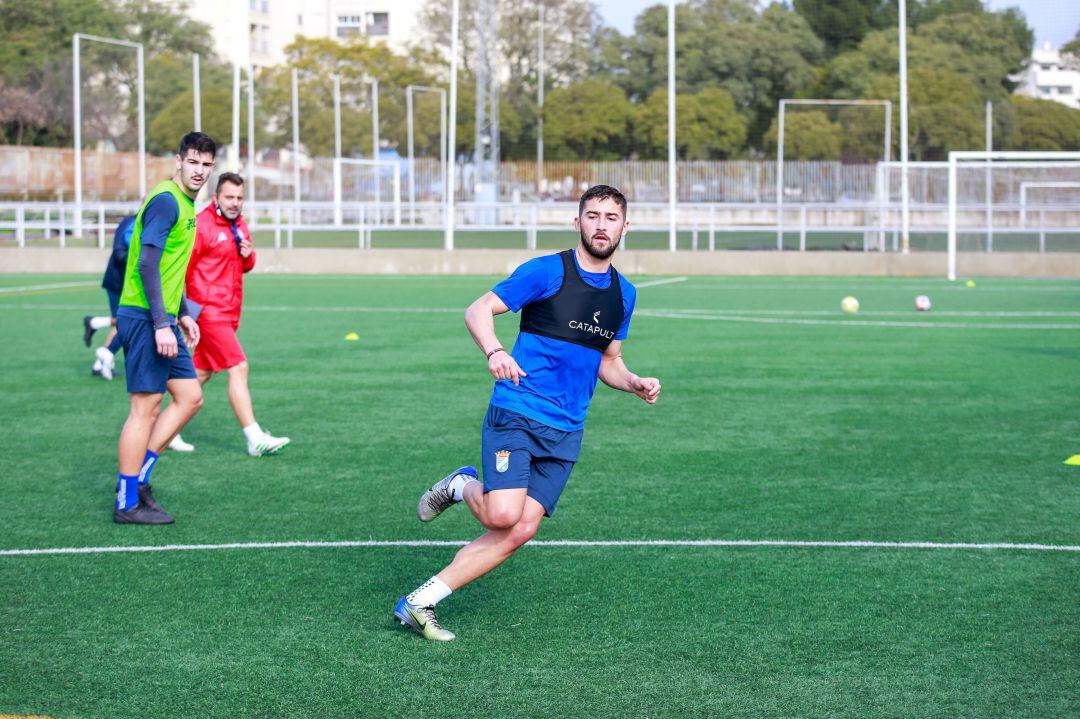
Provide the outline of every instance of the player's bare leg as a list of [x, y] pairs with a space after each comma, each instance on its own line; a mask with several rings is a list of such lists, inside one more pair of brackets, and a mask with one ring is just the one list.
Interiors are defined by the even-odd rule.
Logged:
[[253, 412], [252, 401], [248, 385], [249, 364], [245, 361], [226, 369], [228, 376], [228, 400], [242, 428], [247, 427], [255, 422], [255, 417]]
[[163, 410], [155, 423], [149, 442], [148, 448], [159, 455], [169, 443], [201, 408], [203, 403], [201, 386], [197, 379], [174, 379], [168, 381], [167, 388], [173, 401]]
[[[496, 501], [476, 502], [477, 506], [484, 505], [480, 511], [487, 513], [486, 518], [503, 521], [516, 514], [516, 520], [504, 528], [492, 528], [459, 550], [452, 562], [436, 576], [454, 591], [493, 570], [509, 558], [515, 551], [534, 537], [545, 514], [545, 508], [533, 498], [525, 496], [527, 489], [494, 490], [484, 495], [481, 487], [477, 485], [474, 492], [466, 489], [466, 500], [474, 514], [488, 526], [474, 508], [474, 502], [469, 500], [469, 495], [474, 493]], [[524, 498], [523, 502], [510, 498], [492, 497], [505, 493], [519, 493]]]
[[138, 475], [140, 471], [154, 429], [161, 413], [162, 394], [152, 393], [132, 393], [130, 399], [130, 410], [121, 432], [118, 448], [119, 472], [125, 475]]
[[[441, 626], [435, 611], [435, 605], [455, 590], [496, 568], [534, 536], [545, 513], [544, 506], [526, 495], [527, 489], [494, 490], [474, 502], [478, 509], [488, 520], [507, 521], [514, 515], [518, 519], [505, 528], [490, 529], [483, 535], [459, 550], [451, 564], [411, 593], [401, 598], [392, 613], [398, 622], [415, 630], [426, 639], [434, 641], [452, 641], [457, 635]], [[483, 491], [478, 483], [469, 482], [478, 490]]]

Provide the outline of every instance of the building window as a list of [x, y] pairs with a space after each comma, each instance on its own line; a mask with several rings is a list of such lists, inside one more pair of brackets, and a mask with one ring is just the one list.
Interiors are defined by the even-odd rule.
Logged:
[[1063, 95], [1071, 95], [1073, 88], [1070, 86], [1059, 86], [1058, 90], [1058, 94]]
[[302, 27], [303, 23], [303, 16], [301, 15], [297, 15], [297, 25], [298, 27]]
[[389, 14], [385, 12], [366, 13], [366, 35], [374, 37], [389, 35]]
[[263, 53], [268, 53], [269, 49], [268, 37], [269, 33], [269, 27], [263, 24], [260, 28], [260, 51]]
[[1041, 94], [1049, 96], [1051, 93], [1051, 88], [1049, 87], [1040, 87], [1039, 89], [1041, 93]]
[[346, 37], [360, 34], [362, 26], [362, 18], [357, 15], [339, 15], [337, 18], [337, 24], [336, 33], [338, 37]]
[[1041, 64], [1041, 69], [1045, 71], [1050, 71], [1054, 70], [1054, 66], [1051, 64]]

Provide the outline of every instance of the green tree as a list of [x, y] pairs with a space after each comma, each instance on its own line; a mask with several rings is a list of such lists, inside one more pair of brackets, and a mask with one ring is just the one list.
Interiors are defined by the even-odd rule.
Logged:
[[[806, 110], [785, 115], [785, 127], [784, 154], [786, 159], [797, 160], [839, 160], [843, 139], [843, 129], [842, 125], [829, 119], [825, 112], [818, 110]], [[774, 118], [765, 136], [766, 151], [772, 154], [776, 154], [778, 142], [778, 123]]]
[[[731, 94], [717, 88], [706, 88], [696, 95], [676, 94], [676, 150], [680, 158], [689, 160], [726, 159], [740, 152], [745, 145], [747, 121], [737, 112]], [[667, 125], [667, 108], [668, 96], [665, 90], [657, 90], [646, 101], [635, 108], [633, 125], [635, 144], [640, 150], [642, 157], [649, 159], [666, 159], [668, 146]]]
[[[909, 145], [912, 158], [918, 160], [945, 160], [949, 150], [963, 150], [983, 147], [985, 129], [984, 124], [985, 110], [980, 86], [969, 77], [941, 69], [916, 68], [909, 73]], [[894, 76], [879, 76], [866, 92], [870, 97], [892, 100], [896, 108], [899, 101], [898, 79]], [[898, 124], [894, 124], [894, 130], [898, 133]]]
[[[178, 10], [151, 0], [37, 0], [33, 2], [0, 2], [0, 79], [7, 88], [20, 88], [41, 101], [46, 113], [35, 122], [18, 127], [18, 133], [24, 141], [48, 145], [69, 144], [72, 134], [71, 37], [78, 32], [144, 43], [147, 62], [147, 106], [162, 107], [173, 98], [166, 88], [151, 83], [152, 58], [168, 49], [181, 54], [196, 51], [210, 57], [210, 28], [192, 20]], [[134, 148], [136, 131], [135, 54], [128, 48], [85, 42], [83, 46], [82, 101], [86, 142], [108, 139], [117, 145]], [[15, 138], [9, 122], [2, 124], [8, 142]], [[127, 124], [115, 122], [118, 116], [127, 117]]]
[[830, 55], [855, 48], [868, 32], [892, 26], [897, 22], [896, 3], [891, 0], [794, 0], [794, 9], [804, 17], [815, 33], [825, 42]]
[[[372, 43], [362, 37], [343, 42], [327, 39], [300, 38], [286, 49], [288, 61], [284, 66], [266, 69], [258, 75], [256, 82], [257, 109], [264, 121], [256, 130], [258, 143], [282, 147], [290, 145], [292, 136], [291, 97], [291, 75], [293, 67], [299, 71], [299, 125], [301, 142], [309, 153], [318, 156], [334, 156], [333, 74], [341, 75], [342, 150], [344, 155], [371, 157], [372, 110], [369, 80], [379, 79], [380, 138], [384, 146], [399, 147], [404, 155], [406, 142], [405, 88], [411, 84], [434, 85], [427, 68], [432, 59], [415, 50], [409, 57], [396, 54], [385, 45]], [[438, 114], [423, 113], [426, 121], [421, 121], [420, 109], [430, 109], [430, 101], [426, 99], [416, 108], [416, 152], [438, 157]]]
[[1071, 109], [1057, 102], [1018, 96], [1013, 99], [1015, 104], [1017, 119], [1009, 145], [1011, 149], [1036, 151], [1080, 151], [1080, 110]]
[[[824, 57], [825, 46], [803, 17], [782, 5], [772, 3], [760, 13], [754, 0], [692, 0], [676, 8], [676, 74], [679, 93], [696, 93], [707, 86], [723, 89], [731, 95], [738, 110], [748, 118], [748, 135], [752, 143], [758, 141], [775, 112], [780, 97], [797, 97], [818, 80], [819, 72], [815, 67]], [[607, 34], [599, 51], [601, 62], [596, 74], [624, 88], [631, 99], [640, 101], [666, 86], [667, 62], [667, 20], [664, 6], [656, 5], [642, 12], [636, 20], [634, 34], [630, 37]], [[615, 60], [622, 57], [622, 68], [615, 67]]]
[[554, 89], [548, 96], [544, 107], [546, 157], [553, 159], [583, 159], [594, 160], [617, 159], [623, 154], [614, 149], [626, 146], [632, 109], [624, 93], [620, 88], [598, 80], [589, 80]]

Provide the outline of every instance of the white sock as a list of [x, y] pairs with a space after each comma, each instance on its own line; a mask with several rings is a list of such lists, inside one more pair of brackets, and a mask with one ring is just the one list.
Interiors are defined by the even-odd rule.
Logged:
[[414, 606], [421, 607], [434, 606], [451, 594], [452, 590], [446, 584], [436, 577], [432, 577], [427, 581], [407, 596], [407, 601]]
[[243, 428], [243, 432], [248, 442], [255, 442], [262, 437], [263, 431], [257, 421], [251, 424]]
[[114, 356], [112, 352], [109, 351], [107, 347], [103, 346], [96, 349], [96, 358], [105, 363], [112, 364], [114, 360]]
[[92, 317], [89, 322], [91, 329], [98, 330], [110, 327], [112, 323], [112, 317]]
[[453, 492], [453, 497], [455, 502], [463, 501], [463, 495], [465, 486], [470, 482], [477, 482], [478, 480], [467, 475], [462, 474], [458, 474], [450, 481], [450, 487]]

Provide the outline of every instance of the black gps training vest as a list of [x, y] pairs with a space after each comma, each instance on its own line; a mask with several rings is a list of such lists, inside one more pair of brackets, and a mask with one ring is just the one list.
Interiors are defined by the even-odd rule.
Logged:
[[521, 312], [520, 331], [568, 342], [587, 347], [603, 352], [614, 339], [624, 317], [621, 284], [617, 271], [612, 266], [610, 285], [605, 289], [599, 289], [588, 284], [581, 278], [573, 256], [574, 249], [559, 253], [563, 266], [563, 280], [560, 289], [552, 296], [526, 305]]

